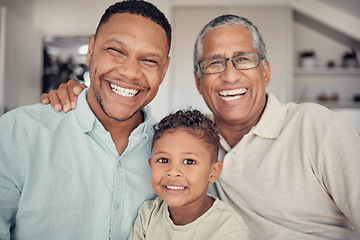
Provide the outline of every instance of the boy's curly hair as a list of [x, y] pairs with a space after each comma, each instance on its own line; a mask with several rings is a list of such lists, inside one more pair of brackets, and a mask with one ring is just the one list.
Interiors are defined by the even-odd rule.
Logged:
[[154, 134], [152, 142], [152, 148], [154, 145], [155, 141], [159, 139], [166, 131], [173, 129], [173, 130], [181, 128], [193, 136], [203, 140], [207, 147], [211, 152], [212, 159], [217, 160], [220, 142], [219, 137], [219, 133], [217, 128], [214, 122], [200, 111], [195, 109], [194, 110], [190, 108], [186, 110], [180, 110], [175, 113], [169, 115], [162, 119], [159, 123], [154, 126]]

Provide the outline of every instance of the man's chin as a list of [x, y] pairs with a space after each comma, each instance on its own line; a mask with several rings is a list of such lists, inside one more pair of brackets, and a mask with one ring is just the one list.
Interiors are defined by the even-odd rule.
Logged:
[[142, 108], [140, 108], [134, 112], [130, 112], [129, 114], [125, 115], [124, 116], [123, 112], [121, 113], [112, 113], [111, 111], [107, 111], [100, 103], [100, 105], [103, 111], [107, 117], [113, 119], [117, 121], [122, 122], [126, 121], [130, 119], [139, 112]]

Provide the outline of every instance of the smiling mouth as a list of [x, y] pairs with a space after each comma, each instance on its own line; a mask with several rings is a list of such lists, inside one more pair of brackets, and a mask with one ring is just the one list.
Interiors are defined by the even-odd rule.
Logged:
[[187, 187], [173, 186], [163, 186], [167, 189], [174, 190], [185, 190], [186, 188]]
[[240, 89], [227, 90], [221, 91], [219, 92], [219, 96], [226, 101], [230, 101], [238, 99], [242, 97], [247, 91], [247, 89], [245, 88], [238, 88]]
[[118, 95], [125, 97], [132, 97], [136, 96], [136, 95], [139, 91], [135, 89], [133, 89], [123, 88], [119, 86], [112, 83], [110, 83], [110, 87], [112, 91]]

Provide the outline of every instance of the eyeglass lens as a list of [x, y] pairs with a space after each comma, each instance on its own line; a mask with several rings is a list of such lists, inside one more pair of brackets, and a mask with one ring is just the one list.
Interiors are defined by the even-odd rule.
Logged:
[[218, 73], [224, 71], [226, 67], [226, 64], [227, 60], [231, 60], [234, 66], [237, 70], [241, 70], [248, 69], [256, 67], [259, 63], [259, 55], [257, 54], [249, 54], [245, 55], [241, 55], [228, 59], [224, 58], [220, 58], [205, 60], [201, 62], [200, 63], [200, 67], [203, 73]]

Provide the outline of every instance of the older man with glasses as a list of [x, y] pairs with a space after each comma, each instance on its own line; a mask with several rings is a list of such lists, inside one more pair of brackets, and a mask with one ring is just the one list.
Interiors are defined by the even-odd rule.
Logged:
[[194, 53], [194, 65], [197, 88], [214, 115], [214, 119], [221, 133], [221, 141], [220, 158], [223, 162], [223, 170], [212, 191], [238, 211], [244, 218], [254, 239], [360, 239], [360, 158], [360, 137], [345, 121], [326, 108], [313, 103], [299, 104], [292, 103], [282, 104], [271, 94], [266, 94], [266, 88], [270, 82], [270, 68], [263, 39], [257, 28], [247, 19], [232, 15], [224, 15], [213, 20], [204, 27], [197, 38]]

